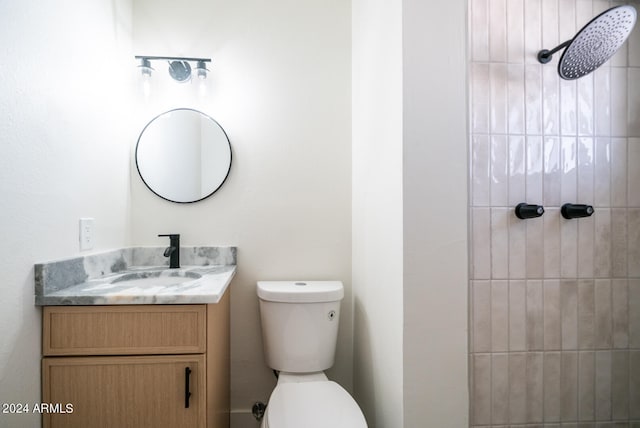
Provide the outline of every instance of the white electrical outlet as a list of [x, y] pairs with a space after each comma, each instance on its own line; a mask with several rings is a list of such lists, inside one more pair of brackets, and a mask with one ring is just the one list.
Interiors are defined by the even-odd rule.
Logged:
[[95, 219], [91, 218], [79, 218], [79, 235], [80, 251], [93, 249], [94, 245], [94, 233]]

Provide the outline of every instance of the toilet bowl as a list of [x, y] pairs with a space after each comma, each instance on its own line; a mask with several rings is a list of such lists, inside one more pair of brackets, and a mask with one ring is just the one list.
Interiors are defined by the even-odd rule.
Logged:
[[280, 372], [277, 384], [270, 397], [262, 423], [261, 428], [366, 428], [367, 424], [360, 408], [347, 391], [338, 384], [328, 379], [324, 371], [333, 365], [335, 352], [340, 310], [340, 302], [344, 295], [343, 284], [339, 281], [261, 281], [257, 283], [265, 358], [268, 366]]
[[260, 428], [366, 428], [367, 424], [361, 411], [354, 399], [338, 384], [327, 379], [324, 373], [308, 375], [302, 375], [281, 373], [276, 387], [272, 393]]

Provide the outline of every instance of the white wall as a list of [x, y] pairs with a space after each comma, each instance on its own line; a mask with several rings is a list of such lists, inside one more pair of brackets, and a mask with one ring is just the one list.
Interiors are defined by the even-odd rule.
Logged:
[[354, 383], [355, 397], [363, 409], [370, 427], [403, 427], [403, 237], [402, 158], [403, 154], [402, 57], [402, 1], [354, 0], [352, 4], [352, 27], [353, 58], [352, 81], [353, 125], [352, 138], [353, 166], [352, 201], [354, 316]]
[[[255, 282], [259, 280], [282, 279], [340, 279], [346, 286], [335, 367], [327, 374], [348, 389], [352, 389], [351, 262], [351, 130], [350, 79], [351, 47], [349, 2], [317, 0], [304, 2], [243, 0], [239, 1], [200, 1], [136, 0], [134, 7], [134, 45], [136, 54], [205, 56], [213, 59], [210, 77], [202, 93], [193, 85], [170, 85], [171, 93], [150, 92], [148, 100], [140, 103], [137, 118], [141, 130], [145, 119], [172, 107], [194, 107], [215, 118], [228, 133], [233, 149], [233, 163], [229, 178], [220, 190], [210, 198], [197, 204], [177, 205], [161, 200], [146, 189], [136, 174], [132, 176], [133, 241], [140, 245], [157, 245], [165, 242], [155, 236], [159, 233], [181, 233], [183, 244], [236, 245], [238, 249], [238, 273], [232, 284], [232, 422], [234, 427], [257, 425], [248, 412], [256, 400], [267, 401], [275, 383], [274, 376], [264, 363]], [[166, 65], [159, 64], [153, 80], [166, 79]]]
[[432, 2], [409, 0], [391, 2], [354, 0], [352, 17], [353, 27], [353, 243], [354, 321], [354, 390], [371, 428], [433, 426], [460, 427], [468, 425], [467, 348], [467, 168], [466, 95], [466, 1]]
[[404, 427], [428, 426], [457, 428], [468, 426], [467, 345], [467, 290], [468, 272], [467, 249], [467, 175], [466, 30], [466, 0], [439, 2], [425, 2], [421, 0], [403, 0], [403, 104], [404, 160], [403, 164], [404, 244]]
[[[74, 0], [63, 2], [18, 2], [0, 1], [0, 57], [0, 94], [0, 140], [3, 144], [0, 159], [0, 195], [2, 202], [0, 213], [0, 266], [2, 270], [0, 309], [0, 403], [34, 403], [40, 400], [41, 317], [39, 308], [34, 305], [33, 264], [78, 253], [78, 219], [84, 215], [96, 219], [96, 250], [129, 245], [129, 146], [131, 142], [128, 115], [130, 83], [122, 60], [130, 55], [131, 6], [129, 1], [94, 0], [90, 2]], [[34, 427], [40, 424], [40, 415], [0, 415], [0, 427]]]

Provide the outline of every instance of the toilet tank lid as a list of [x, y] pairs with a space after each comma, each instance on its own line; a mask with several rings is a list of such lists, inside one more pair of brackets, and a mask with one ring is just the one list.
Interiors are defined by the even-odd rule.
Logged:
[[260, 299], [267, 301], [291, 303], [314, 303], [340, 301], [344, 295], [344, 288], [341, 281], [257, 281], [257, 293]]

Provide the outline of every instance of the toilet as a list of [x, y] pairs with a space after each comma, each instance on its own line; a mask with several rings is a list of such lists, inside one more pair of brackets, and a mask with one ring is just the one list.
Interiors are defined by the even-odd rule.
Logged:
[[340, 302], [344, 295], [344, 289], [341, 281], [257, 281], [265, 359], [268, 366], [279, 373], [277, 384], [270, 397], [260, 428], [366, 428], [367, 424], [361, 410], [349, 393], [336, 383], [328, 379], [323, 371], [333, 366], [340, 313]]

